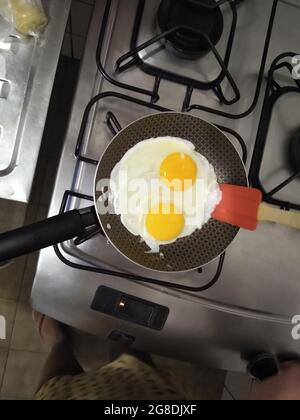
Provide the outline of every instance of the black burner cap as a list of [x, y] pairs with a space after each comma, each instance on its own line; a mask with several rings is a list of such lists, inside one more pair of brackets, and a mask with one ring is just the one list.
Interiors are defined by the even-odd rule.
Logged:
[[291, 160], [293, 167], [296, 171], [300, 173], [300, 131], [293, 139], [290, 146], [290, 154]]
[[224, 24], [222, 12], [220, 8], [214, 0], [162, 0], [158, 13], [158, 23], [162, 33], [177, 26], [185, 26], [187, 29], [182, 29], [166, 37], [177, 53], [186, 58], [197, 58], [211, 49], [205, 38], [198, 33], [201, 32], [207, 36], [215, 46], [222, 36]]

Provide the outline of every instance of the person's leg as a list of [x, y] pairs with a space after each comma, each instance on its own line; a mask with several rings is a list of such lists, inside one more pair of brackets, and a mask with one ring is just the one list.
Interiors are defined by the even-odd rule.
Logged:
[[83, 370], [76, 359], [72, 347], [62, 326], [58, 322], [34, 311], [33, 318], [40, 336], [46, 344], [51, 350], [44, 368], [42, 372], [40, 383], [38, 389], [39, 389], [51, 379], [56, 377], [70, 375], [74, 376], [83, 372]]
[[56, 377], [66, 376], [69, 375], [74, 376], [78, 374], [83, 373], [83, 370], [77, 361], [75, 357], [71, 346], [67, 339], [66, 340], [58, 343], [52, 348], [46, 363], [42, 372], [40, 383], [38, 389], [50, 380]]

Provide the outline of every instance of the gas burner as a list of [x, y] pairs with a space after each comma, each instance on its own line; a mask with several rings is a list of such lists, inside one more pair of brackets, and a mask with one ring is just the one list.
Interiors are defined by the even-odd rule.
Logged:
[[243, 118], [252, 113], [258, 103], [260, 90], [264, 79], [264, 73], [278, 4], [278, 0], [273, 0], [260, 67], [257, 68], [258, 75], [254, 98], [252, 104], [246, 111], [235, 115], [224, 110], [206, 106], [196, 103], [192, 104], [194, 90], [199, 89], [207, 91], [211, 89], [212, 97], [216, 97], [221, 104], [232, 105], [239, 101], [241, 97], [241, 91], [231, 71], [231, 66], [230, 62], [237, 33], [239, 15], [243, 16], [242, 12], [238, 13], [237, 6], [245, 0], [138, 0], [136, 12], [130, 44], [130, 50], [115, 60], [115, 74], [128, 73], [138, 65], [145, 73], [155, 77], [153, 90], [148, 90], [132, 84], [121, 82], [107, 72], [101, 58], [104, 46], [104, 36], [108, 28], [109, 17], [112, 10], [112, 0], [107, 3], [99, 39], [96, 56], [99, 70], [106, 79], [116, 86], [145, 95], [150, 96], [153, 103], [159, 100], [161, 91], [160, 87], [163, 80], [168, 80], [187, 87], [182, 110], [187, 111], [198, 110], [211, 113], [226, 118]]
[[212, 49], [211, 44], [216, 45], [222, 36], [224, 25], [223, 16], [220, 7], [216, 4], [215, 0], [162, 0], [158, 12], [158, 23], [162, 33], [178, 26], [178, 31], [166, 36], [168, 44], [176, 54], [184, 58], [195, 59]]
[[291, 161], [293, 166], [293, 170], [295, 170], [299, 175], [300, 178], [300, 130], [297, 134], [292, 140], [290, 147], [290, 151]]
[[[300, 81], [290, 78], [292, 84], [281, 86], [277, 80], [277, 72], [286, 70], [291, 78], [293, 67], [290, 62], [293, 57], [298, 54], [288, 52], [280, 55], [273, 61], [267, 81], [266, 93], [256, 140], [250, 171], [249, 177], [251, 185], [262, 190], [264, 198], [264, 201], [272, 205], [280, 207], [282, 209], [299, 211], [300, 207], [298, 190], [295, 184], [299, 180], [300, 174], [300, 134], [297, 116], [296, 114], [294, 124], [295, 126], [288, 144], [282, 142], [282, 150], [285, 148], [289, 149], [289, 160], [288, 164], [285, 163], [281, 153], [277, 152], [277, 158], [273, 159], [269, 167], [273, 167], [272, 171], [268, 170], [266, 163], [268, 154], [266, 150], [270, 150], [271, 144], [270, 137], [270, 133], [272, 126], [272, 118], [275, 108], [282, 99], [292, 95], [300, 98]], [[279, 162], [282, 159], [281, 173], [278, 169], [274, 169], [275, 162]], [[272, 150], [274, 154], [276, 149], [273, 144]], [[281, 134], [276, 143], [279, 144]], [[282, 113], [284, 108], [280, 108]], [[292, 118], [289, 123], [292, 124]], [[282, 176], [287, 179], [281, 179]], [[273, 183], [278, 185], [274, 187]]]

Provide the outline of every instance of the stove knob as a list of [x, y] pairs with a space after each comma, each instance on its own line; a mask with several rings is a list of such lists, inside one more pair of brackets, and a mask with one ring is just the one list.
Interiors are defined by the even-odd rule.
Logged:
[[250, 375], [257, 380], [262, 382], [274, 376], [278, 375], [280, 370], [280, 366], [278, 358], [274, 355], [265, 353], [261, 353], [256, 356], [250, 361], [248, 365], [247, 370]]

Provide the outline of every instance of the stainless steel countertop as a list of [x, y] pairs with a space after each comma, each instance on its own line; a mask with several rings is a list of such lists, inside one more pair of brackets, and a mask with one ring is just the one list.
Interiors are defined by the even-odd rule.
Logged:
[[[0, 50], [0, 73], [2, 64], [2, 73], [0, 77], [9, 79], [9, 92], [2, 91], [0, 106], [0, 151], [1, 155], [0, 164], [0, 198], [27, 203], [29, 199], [47, 114], [59, 57], [70, 8], [72, 0], [46, 0], [43, 2], [49, 19], [49, 23], [45, 31], [38, 39], [28, 38], [24, 39], [1, 20], [0, 34], [4, 40], [14, 40], [10, 43], [4, 43], [4, 48]], [[10, 48], [5, 52], [5, 44]]]
[[[224, 268], [218, 283], [212, 289], [200, 294], [186, 293], [118, 278], [73, 269], [59, 261], [52, 247], [42, 251], [32, 294], [32, 303], [36, 309], [69, 325], [96, 335], [105, 341], [112, 330], [116, 329], [136, 337], [135, 348], [176, 358], [205, 363], [210, 366], [233, 370], [245, 370], [245, 362], [241, 356], [247, 352], [267, 351], [277, 353], [300, 352], [300, 343], [292, 339], [291, 316], [300, 313], [299, 251], [300, 241], [299, 232], [284, 227], [265, 223], [255, 233], [241, 232], [228, 251]], [[97, 0], [73, 109], [50, 210], [50, 216], [58, 213], [64, 192], [71, 188], [81, 193], [92, 194], [95, 167], [80, 163], [73, 156], [84, 110], [89, 100], [98, 92], [119, 91], [100, 76], [96, 66], [95, 54], [105, 2]], [[253, 31], [250, 37], [243, 27], [237, 38], [232, 63], [233, 72], [243, 93], [241, 101], [231, 107], [230, 112], [240, 112], [248, 108], [253, 97], [272, 0], [253, 0], [250, 13], [246, 2], [242, 3], [241, 10], [244, 27]], [[96, 291], [101, 284], [141, 298], [166, 306], [170, 309], [170, 315], [163, 330], [159, 332], [91, 311], [90, 306]], [[86, 131], [84, 153], [96, 160], [111, 137], [105, 119], [107, 110], [113, 111], [124, 126], [149, 111], [136, 106], [130, 106], [124, 101], [108, 98], [92, 111]], [[126, 52], [130, 40], [135, 1], [129, 4], [124, 0], [114, 0], [103, 55], [105, 66], [111, 74], [117, 57]], [[76, 248], [72, 241], [63, 244], [62, 254], [75, 263], [80, 259], [91, 265], [98, 266], [100, 258], [109, 265], [127, 271], [148, 276], [153, 274], [130, 264], [99, 236]], [[269, 53], [266, 74], [274, 57], [283, 52], [300, 49], [297, 31], [300, 12], [298, 2], [292, 7], [282, 0], [279, 4]], [[248, 169], [257, 130], [265, 87], [264, 83], [257, 108], [249, 117], [241, 120], [229, 120], [202, 113], [194, 113], [235, 130], [245, 139], [249, 154]], [[180, 111], [181, 102], [177, 99], [184, 96], [185, 88], [162, 82], [160, 104]], [[153, 81], [136, 68], [117, 76], [119, 80], [149, 88], [153, 87]], [[173, 275], [171, 280], [191, 283], [198, 286], [210, 279], [217, 266], [213, 263], [206, 267], [200, 281], [189, 275]], [[276, 119], [273, 130], [276, 142], [280, 140], [282, 120], [297, 118], [298, 107], [286, 108], [282, 117]], [[219, 107], [218, 103], [209, 93], [197, 92], [196, 102]], [[68, 208], [83, 207], [90, 203], [71, 199]], [[268, 155], [271, 164], [273, 154], [271, 150]], [[247, 44], [247, 55], [243, 54]]]

